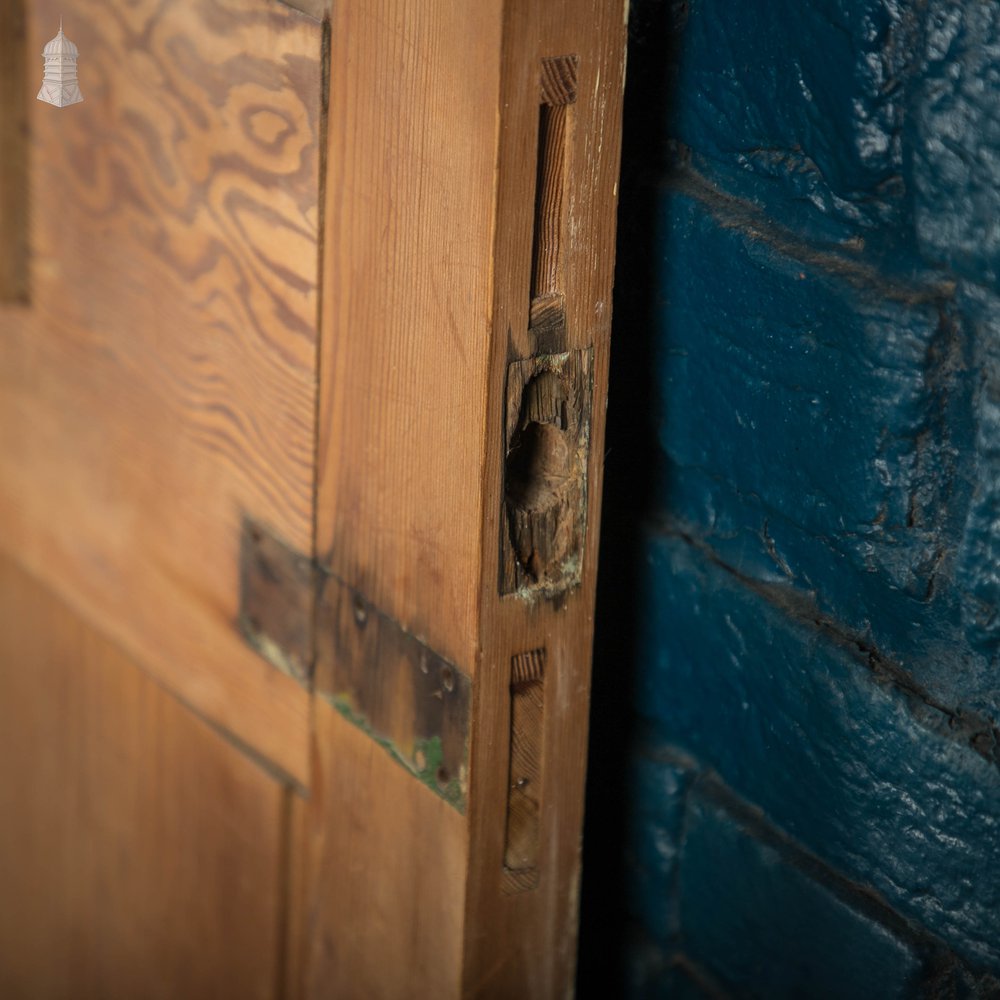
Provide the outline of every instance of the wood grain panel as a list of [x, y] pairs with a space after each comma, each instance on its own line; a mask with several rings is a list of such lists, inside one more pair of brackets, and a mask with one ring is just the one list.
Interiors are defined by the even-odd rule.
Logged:
[[[380, 610], [472, 676], [471, 768], [467, 814], [452, 813], [373, 741], [317, 699], [315, 728], [319, 792], [310, 803], [309, 995], [552, 997], [571, 992], [574, 970], [590, 662], [608, 351], [626, 6], [623, 0], [494, 0], [478, 3], [345, 0], [332, 8], [329, 140], [320, 383], [318, 557]], [[577, 566], [542, 586], [500, 594], [508, 373], [522, 361], [572, 353], [584, 357], [593, 392], [577, 392], [590, 430], [589, 449], [577, 448], [587, 476], [576, 493]], [[532, 651], [545, 652], [545, 708], [531, 734], [535, 753], [531, 856], [504, 873], [511, 762], [511, 659]], [[540, 130], [542, 94], [563, 106]], [[397, 709], [406, 698], [388, 684], [380, 696]], [[539, 154], [540, 131], [549, 145]]]
[[332, 25], [319, 461], [318, 551], [338, 576], [371, 598], [375, 605], [470, 674], [475, 672], [476, 592], [481, 557], [478, 546], [490, 304], [488, 263], [492, 246], [500, 47], [500, 1], [414, 3], [407, 0], [346, 0], [333, 6]]
[[464, 817], [393, 761], [375, 741], [345, 720], [333, 707], [316, 699], [316, 738], [320, 753], [310, 805], [309, 929], [307, 994], [308, 998], [364, 998], [368, 1000], [457, 997], [460, 991], [464, 885], [468, 859]]
[[35, 580], [0, 557], [0, 864], [0, 997], [129, 1000], [274, 997], [279, 988], [282, 914], [285, 902], [288, 791], [189, 712]]
[[28, 149], [28, 101], [26, 0], [0, 0], [0, 139], [0, 302], [27, 302], [29, 295], [28, 247], [27, 243], [29, 192]]
[[282, 972], [283, 993], [279, 988], [276, 995], [281, 1000], [302, 1000], [305, 996], [306, 961], [310, 938], [306, 921], [309, 892], [309, 855], [308, 800], [292, 792], [287, 796], [288, 824], [285, 844], [287, 857], [285, 902], [283, 923]]
[[[466, 925], [489, 928], [489, 934], [467, 933], [463, 989], [469, 995], [550, 997], [565, 994], [574, 981], [594, 600], [596, 580], [610, 329], [627, 3], [604, 0], [551, 0], [545, 3], [510, 3], [505, 23], [497, 239], [494, 257], [494, 314], [489, 367], [491, 382], [498, 394], [512, 359], [560, 350], [592, 350], [592, 412], [584, 523], [586, 527], [578, 587], [547, 601], [498, 596], [494, 562], [485, 565], [480, 588], [482, 666], [475, 709], [470, 840], [477, 860], [468, 873]], [[546, 764], [536, 794], [541, 804], [535, 888], [517, 893], [504, 892], [505, 815], [509, 789], [511, 702], [508, 685], [509, 658], [534, 649], [545, 649], [545, 706], [541, 753]], [[553, 278], [565, 303], [565, 324], [559, 345], [538, 336], [530, 321], [532, 247], [537, 238], [535, 137], [539, 134], [540, 73], [556, 59], [575, 55], [576, 93], [561, 126], [561, 236], [552, 235], [552, 219], [543, 211], [548, 243], [558, 243], [558, 265]], [[488, 413], [482, 540], [484, 552], [496, 552], [496, 514], [503, 492], [504, 432], [502, 407], [493, 405]]]
[[[344, 0], [332, 6], [318, 460], [317, 554], [340, 580], [363, 594], [378, 610], [469, 675], [475, 673], [479, 533], [490, 303], [489, 255], [492, 247], [502, 0], [471, 3], [403, 0]], [[385, 750], [318, 697], [315, 704], [316, 784], [310, 801], [308, 997], [454, 997], [460, 991], [468, 821], [393, 760]], [[392, 690], [384, 691], [385, 704], [397, 705]]]
[[312, 552], [322, 55], [322, 27], [316, 20], [277, 3], [257, 0], [195, 0], [183, 3], [42, 0], [31, 8], [30, 46], [36, 52], [56, 30], [61, 12], [67, 33], [78, 45], [83, 104], [60, 110], [32, 101], [32, 169], [35, 185], [31, 232], [35, 305], [29, 318], [0, 310], [0, 514], [5, 542], [88, 617], [98, 622], [162, 682], [298, 780], [306, 781], [308, 700], [299, 687], [249, 650], [236, 633], [239, 525], [245, 510], [304, 552]]

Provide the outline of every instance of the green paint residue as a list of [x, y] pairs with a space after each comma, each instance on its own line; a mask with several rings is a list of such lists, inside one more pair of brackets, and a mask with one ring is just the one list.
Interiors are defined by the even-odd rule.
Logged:
[[374, 731], [368, 719], [356, 708], [350, 695], [346, 692], [334, 695], [324, 695], [327, 701], [348, 721], [364, 732], [387, 752], [395, 761], [413, 775], [437, 795], [446, 801], [461, 813], [465, 813], [465, 791], [463, 787], [464, 774], [456, 776], [445, 770], [443, 750], [440, 737], [436, 735], [426, 739], [418, 739], [414, 745], [412, 756], [402, 751], [389, 739]]

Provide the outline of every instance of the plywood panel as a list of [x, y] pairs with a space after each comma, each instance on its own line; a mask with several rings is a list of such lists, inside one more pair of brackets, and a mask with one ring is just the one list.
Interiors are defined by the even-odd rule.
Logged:
[[3, 997], [142, 1000], [146, 998], [272, 997], [277, 993], [286, 880], [288, 791], [191, 713], [33, 579], [0, 557], [0, 864], [0, 993]]
[[124, 646], [159, 680], [302, 782], [307, 770], [308, 701], [298, 686], [246, 648], [236, 633], [239, 528], [244, 510], [302, 551], [312, 551], [322, 38], [320, 22], [273, 1], [213, 0], [179, 3], [44, 0], [30, 7], [29, 50], [38, 54], [63, 17], [67, 34], [77, 43], [83, 103], [61, 110], [32, 100], [31, 310], [0, 307], [0, 540]]

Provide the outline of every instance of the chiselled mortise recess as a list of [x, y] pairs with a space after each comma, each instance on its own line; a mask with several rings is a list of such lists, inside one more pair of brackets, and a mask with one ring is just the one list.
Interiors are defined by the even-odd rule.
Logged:
[[532, 274], [532, 300], [559, 294], [562, 287], [562, 240], [563, 206], [566, 182], [565, 178], [568, 107], [541, 104], [539, 114], [538, 144]]
[[565, 245], [570, 185], [568, 169], [577, 87], [578, 58], [574, 54], [541, 60], [533, 236], [531, 245], [529, 331], [536, 356], [509, 364], [507, 381], [503, 532], [500, 557], [500, 593], [553, 596], [579, 583], [585, 530], [586, 476], [589, 444], [591, 384], [591, 352], [566, 352], [568, 338], [565, 281]]
[[506, 817], [503, 886], [506, 892], [513, 892], [533, 888], [538, 885], [544, 757], [545, 666], [546, 654], [544, 649], [536, 649], [514, 656], [511, 661], [510, 694], [510, 741], [508, 795]]
[[577, 56], [543, 58], [540, 76], [540, 98], [537, 142], [534, 220], [532, 243], [530, 325], [536, 344], [543, 350], [561, 350], [565, 347], [566, 323], [564, 276], [564, 251], [568, 179], [567, 175], [568, 151], [572, 136], [572, 113], [577, 91]]
[[0, 132], [0, 303], [27, 303], [29, 299], [29, 260], [28, 227], [29, 184], [28, 151], [27, 29], [25, 0], [0, 0]]
[[561, 56], [546, 57], [541, 60], [540, 87], [540, 103], [549, 106], [561, 106], [573, 104], [577, 99], [579, 57], [574, 54]]
[[346, 719], [363, 730], [416, 778], [462, 812], [467, 795], [471, 684], [468, 676], [373, 605], [365, 596], [249, 518], [244, 518], [241, 535], [239, 628], [247, 642], [270, 663], [329, 701]]
[[504, 474], [504, 534], [501, 540], [500, 589], [502, 594], [553, 596], [579, 584], [586, 527], [586, 510], [592, 386], [592, 354], [591, 350], [539, 356], [510, 364], [508, 369], [507, 392], [506, 455]]

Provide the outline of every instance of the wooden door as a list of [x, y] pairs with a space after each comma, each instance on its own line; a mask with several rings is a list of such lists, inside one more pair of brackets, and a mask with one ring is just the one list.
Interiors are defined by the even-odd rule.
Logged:
[[[6, 31], [0, 43], [0, 694], [0, 995], [15, 997], [375, 997], [563, 995], [573, 982], [593, 596], [596, 565], [624, 31], [623, 5], [602, 0], [448, 2], [220, 0], [0, 1]], [[44, 46], [60, 18], [78, 48], [82, 103], [59, 109], [34, 100]]]

